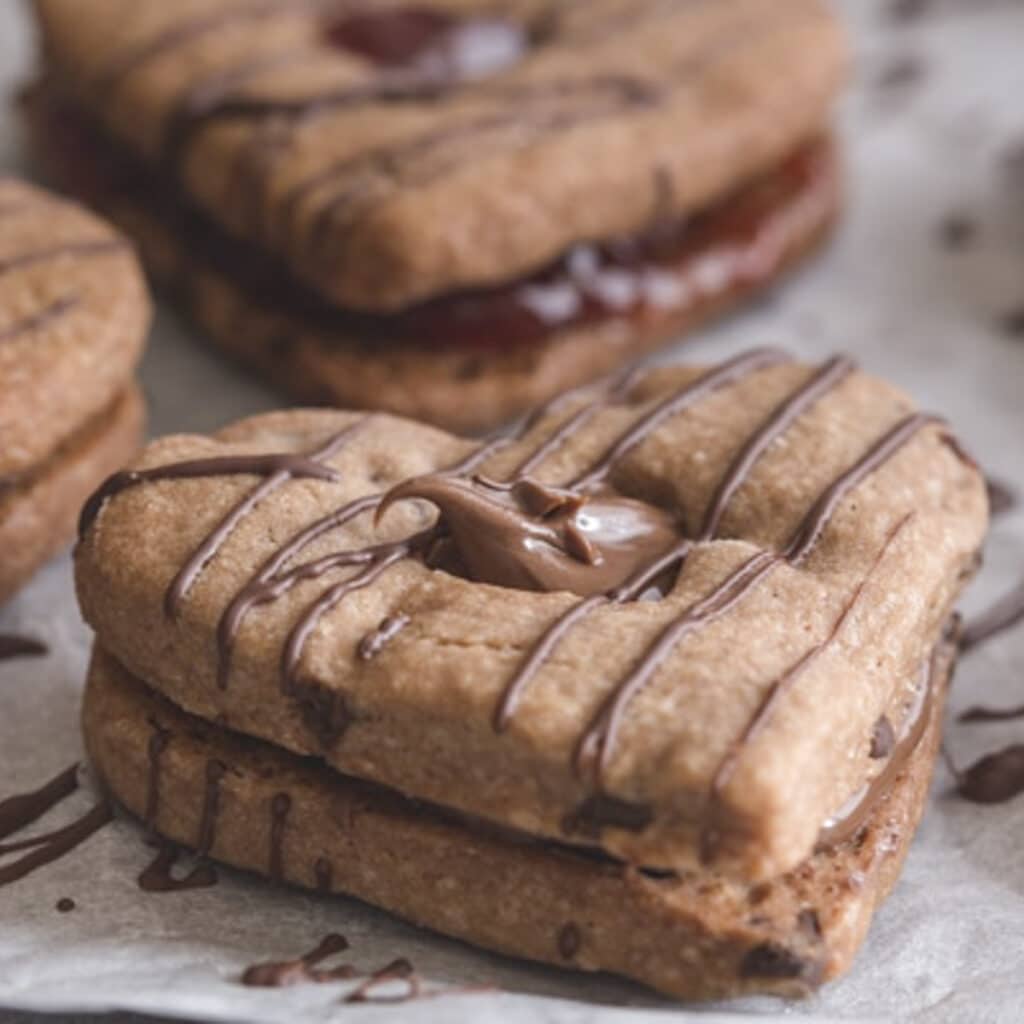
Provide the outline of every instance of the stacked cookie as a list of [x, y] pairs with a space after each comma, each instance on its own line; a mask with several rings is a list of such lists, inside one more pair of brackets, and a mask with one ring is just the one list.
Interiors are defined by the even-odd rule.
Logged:
[[828, 122], [845, 61], [840, 31], [822, 0], [598, 0], [572, 5], [539, 0], [440, 0], [424, 5], [218, 0], [166, 4], [158, 0], [35, 0], [46, 67], [27, 104], [39, 151], [57, 179], [101, 206], [138, 239], [153, 268], [216, 342], [305, 401], [395, 411], [461, 430], [495, 426], [563, 390], [609, 371], [780, 277], [826, 234], [839, 204], [839, 182]]
[[142, 275], [129, 244], [90, 213], [10, 178], [0, 178], [0, 551], [0, 603], [6, 600], [46, 561], [73, 538], [79, 507], [99, 483], [138, 451], [142, 441], [143, 403], [133, 379], [149, 320], [149, 303]]
[[480, 445], [403, 418], [336, 412], [280, 412], [243, 421], [212, 437], [176, 436], [155, 442], [132, 469], [112, 477], [85, 507], [75, 567], [81, 608], [98, 635], [83, 715], [89, 754], [110, 792], [158, 833], [216, 859], [319, 891], [351, 893], [421, 924], [493, 949], [565, 966], [614, 971], [681, 997], [713, 997], [751, 990], [799, 995], [846, 968], [899, 869], [924, 805], [954, 653], [951, 610], [974, 567], [988, 520], [984, 482], [942, 422], [841, 357], [812, 368], [760, 349], [711, 368], [680, 367], [625, 376], [561, 395], [502, 438]]

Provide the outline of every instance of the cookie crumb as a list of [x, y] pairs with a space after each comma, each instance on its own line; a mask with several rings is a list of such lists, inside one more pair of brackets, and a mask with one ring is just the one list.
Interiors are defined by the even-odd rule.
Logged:
[[924, 78], [926, 73], [926, 65], [922, 58], [917, 55], [908, 53], [896, 56], [888, 61], [881, 69], [875, 80], [876, 87], [885, 92], [903, 92], [914, 86], [918, 85]]
[[559, 932], [557, 941], [559, 953], [564, 960], [573, 960], [581, 947], [582, 939], [580, 930], [576, 924], [569, 922]]

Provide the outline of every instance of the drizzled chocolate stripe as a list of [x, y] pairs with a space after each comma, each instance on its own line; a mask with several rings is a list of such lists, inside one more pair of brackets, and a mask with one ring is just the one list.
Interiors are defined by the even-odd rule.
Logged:
[[105, 98], [122, 83], [125, 78], [145, 65], [201, 38], [240, 21], [261, 19], [286, 11], [318, 8], [324, 6], [324, 0], [250, 0], [224, 10], [199, 14], [193, 18], [173, 24], [168, 28], [120, 54], [96, 76], [92, 85], [98, 95]]
[[749, 476], [754, 467], [770, 446], [792, 426], [794, 422], [822, 397], [837, 386], [854, 371], [855, 365], [848, 357], [840, 356], [831, 359], [803, 386], [778, 408], [741, 450], [721, 482], [707, 510], [699, 536], [699, 540], [709, 540], [716, 536], [723, 516], [732, 498]]
[[985, 612], [971, 622], [964, 628], [960, 642], [961, 652], [969, 652], [998, 635], [1024, 621], [1024, 582], [1004, 596]]
[[5, 328], [0, 328], [0, 344], [8, 342], [39, 330], [75, 309], [80, 303], [80, 299], [76, 296], [67, 296], [54, 300], [40, 311], [10, 325]]
[[0, 277], [43, 263], [50, 262], [70, 256], [86, 258], [130, 251], [131, 247], [127, 241], [119, 238], [107, 238], [64, 243], [22, 253], [0, 260]]
[[23, 657], [44, 657], [48, 652], [47, 646], [40, 641], [27, 637], [0, 634], [0, 661]]
[[361, 428], [365, 420], [360, 420], [333, 436], [322, 448], [308, 456], [278, 456], [276, 462], [268, 462], [257, 469], [265, 474], [271, 468], [270, 475], [235, 506], [197, 549], [174, 578], [167, 592], [164, 611], [172, 618], [176, 615], [181, 603], [202, 571], [216, 555], [238, 524], [264, 500], [291, 480], [298, 478], [308, 478], [330, 481], [338, 480], [337, 472], [322, 463], [337, 453]]
[[78, 820], [62, 829], [40, 838], [38, 845], [32, 851], [13, 863], [0, 868], [0, 887], [13, 883], [60, 858], [74, 849], [111, 821], [113, 817], [109, 804], [101, 803], [94, 807]]
[[[25, 877], [40, 868], [58, 859], [78, 846], [112, 819], [112, 811], [104, 800], [72, 824], [55, 831], [0, 846], [0, 855], [25, 850], [31, 851], [17, 860], [0, 868], [0, 888]], [[78, 765], [74, 764], [37, 790], [5, 799], [0, 804], [0, 839], [4, 839], [34, 823], [78, 789]]]

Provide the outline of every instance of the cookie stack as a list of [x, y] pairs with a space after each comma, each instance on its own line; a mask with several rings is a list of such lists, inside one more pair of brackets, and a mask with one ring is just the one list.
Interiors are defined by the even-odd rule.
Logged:
[[305, 402], [394, 411], [460, 430], [494, 427], [571, 386], [596, 378], [773, 282], [826, 236], [839, 205], [841, 187], [828, 122], [846, 62], [841, 32], [823, 0], [596, 0], [572, 5], [541, 0], [435, 0], [430, 4], [207, 0], [169, 4], [159, 0], [34, 0], [43, 39], [44, 72], [27, 105], [38, 151], [57, 180], [98, 204], [136, 237], [151, 266], [215, 342]]
[[79, 507], [101, 481], [139, 451], [142, 442], [143, 402], [133, 379], [151, 314], [141, 270], [127, 241], [85, 210], [12, 179], [0, 177], [0, 551], [0, 603], [8, 599], [39, 567], [73, 539]]
[[114, 476], [86, 506], [75, 564], [80, 605], [98, 637], [83, 714], [89, 754], [110, 793], [158, 833], [212, 858], [315, 890], [350, 893], [428, 927], [502, 952], [581, 969], [614, 971], [680, 997], [715, 997], [747, 991], [802, 994], [846, 968], [898, 872], [924, 805], [955, 648], [951, 610], [976, 564], [988, 517], [983, 479], [943, 423], [842, 357], [806, 367], [773, 350], [755, 350], [718, 366], [635, 373], [561, 395], [502, 438], [481, 445], [404, 418], [337, 412], [280, 412], [242, 421], [212, 437], [174, 436], [153, 443], [131, 470]]

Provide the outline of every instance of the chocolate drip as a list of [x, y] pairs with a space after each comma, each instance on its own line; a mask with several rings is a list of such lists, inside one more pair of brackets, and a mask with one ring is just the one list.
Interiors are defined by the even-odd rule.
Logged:
[[[79, 523], [80, 539], [89, 530], [106, 502], [126, 490], [147, 482], [241, 475], [294, 478], [306, 478], [330, 481], [338, 478], [332, 469], [298, 454], [276, 454], [270, 455], [217, 457], [193, 460], [160, 466], [145, 470], [124, 471], [113, 475], [91, 496], [83, 508]], [[255, 505], [251, 493], [245, 501]], [[209, 543], [209, 539], [200, 547], [203, 551]]]
[[1024, 620], [1024, 582], [1000, 599], [988, 610], [966, 625], [961, 636], [960, 649], [963, 654], [975, 649], [996, 636], [1014, 627]]
[[271, 814], [269, 860], [268, 872], [269, 876], [273, 881], [282, 881], [284, 877], [284, 869], [283, 846], [288, 817], [292, 807], [292, 801], [290, 795], [285, 792], [279, 792], [272, 799], [270, 808]]
[[323, 857], [317, 859], [314, 866], [314, 874], [316, 881], [316, 890], [322, 893], [331, 893], [333, 885], [333, 865], [327, 858]]
[[13, 635], [0, 635], [0, 661], [24, 657], [42, 657], [49, 653], [47, 646], [40, 641], [31, 638]]
[[1024, 717], [1024, 705], [1005, 709], [998, 709], [976, 706], [969, 708], [958, 716], [958, 721], [965, 723], [987, 723], [1016, 720]]
[[4, 839], [37, 820], [78, 788], [78, 764], [73, 764], [40, 788], [32, 792], [8, 798], [0, 802], [0, 839]]
[[922, 674], [922, 680], [897, 737], [894, 746], [880, 773], [859, 789], [833, 817], [825, 822], [819, 834], [816, 850], [829, 849], [854, 837], [866, 821], [877, 802], [890, 788], [920, 743], [927, 729], [933, 703], [937, 695], [936, 689], [942, 681], [942, 673], [938, 670], [940, 662], [951, 655], [951, 640], [945, 639], [938, 644]]
[[33, 847], [31, 852], [12, 863], [0, 868], [0, 887], [8, 885], [59, 859], [76, 848], [114, 818], [110, 806], [105, 802], [97, 805], [76, 821], [64, 828], [18, 844], [10, 844], [9, 849]]
[[0, 329], [0, 344], [6, 343], [38, 330], [74, 310], [80, 303], [80, 299], [76, 296], [65, 296], [52, 301], [40, 311], [10, 325]]
[[184, 876], [176, 877], [172, 870], [181, 856], [181, 850], [173, 843], [161, 842], [154, 860], [139, 874], [137, 882], [140, 889], [149, 893], [164, 893], [211, 887], [218, 883], [218, 874], [215, 867], [205, 862], [198, 863]]
[[[416, 998], [421, 988], [421, 982], [411, 962], [405, 958], [398, 958], [372, 974], [344, 999], [345, 1003], [377, 1002], [382, 1003], [404, 1002]], [[399, 996], [371, 998], [372, 991], [392, 981], [407, 981], [407, 990]]]
[[1018, 501], [1018, 495], [1015, 489], [1005, 482], [993, 477], [987, 477], [986, 482], [991, 517], [996, 518], [1001, 517], [1016, 508]]
[[156, 721], [151, 719], [149, 724], [154, 728], [147, 746], [148, 764], [147, 797], [144, 818], [145, 823], [151, 827], [155, 826], [159, 811], [161, 767], [163, 755], [171, 739], [171, 732]]
[[353, 977], [356, 971], [346, 964], [329, 970], [318, 967], [323, 961], [348, 949], [349, 944], [345, 937], [339, 934], [329, 934], [311, 951], [294, 960], [261, 963], [251, 966], [244, 971], [240, 980], [243, 985], [250, 987], [283, 988], [306, 983], [321, 984]]
[[376, 630], [366, 635], [361, 641], [358, 648], [358, 655], [361, 660], [366, 661], [373, 660], [411, 621], [409, 617], [403, 614], [397, 614], [388, 617], [383, 620]]
[[1024, 792], [1024, 745], [1016, 744], [982, 758], [965, 771], [957, 773], [958, 792], [969, 801], [982, 804], [992, 804], [1005, 802]]
[[207, 762], [204, 799], [196, 846], [198, 853], [204, 857], [211, 852], [215, 839], [217, 821], [220, 809], [220, 785], [229, 768], [220, 760], [212, 759]]

